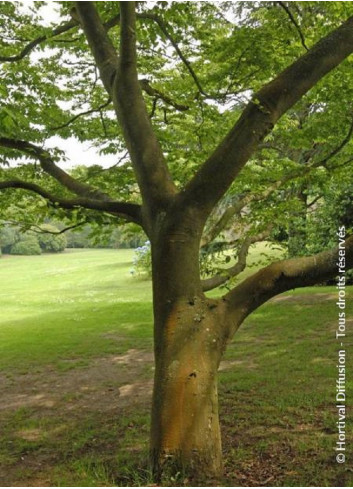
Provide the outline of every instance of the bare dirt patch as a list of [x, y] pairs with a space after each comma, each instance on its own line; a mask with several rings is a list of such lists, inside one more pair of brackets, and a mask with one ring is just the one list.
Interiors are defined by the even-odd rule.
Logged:
[[[152, 395], [153, 377], [153, 352], [131, 349], [121, 355], [111, 355], [93, 359], [88, 366], [76, 366], [78, 360], [69, 360], [65, 361], [69, 368], [72, 363], [72, 368], [61, 372], [52, 367], [40, 372], [14, 375], [8, 377], [4, 375], [0, 375], [0, 388], [1, 394], [0, 413], [25, 408], [45, 409], [47, 416], [52, 409], [54, 415], [57, 409], [71, 411], [86, 409], [102, 412], [120, 408], [130, 404], [149, 403]], [[226, 361], [221, 362], [220, 371], [229, 370], [242, 363], [241, 361]], [[250, 367], [255, 368], [256, 364]]]
[[153, 356], [151, 352], [132, 349], [122, 355], [111, 355], [95, 359], [87, 366], [74, 368], [61, 372], [53, 368], [49, 368], [44, 371], [13, 376], [11, 378], [4, 376], [0, 376], [0, 385], [1, 395], [0, 412], [22, 408], [29, 407], [56, 411], [57, 408], [68, 411], [85, 409], [99, 411], [108, 411], [114, 408], [122, 407], [128, 403], [148, 402], [152, 392]]
[[[88, 364], [80, 365], [80, 359], [63, 360], [59, 367], [50, 366], [40, 371], [23, 374], [15, 373], [0, 376], [0, 434], [6, 447], [6, 457], [0, 455], [0, 486], [49, 486], [56, 485], [52, 478], [57, 466], [66, 452], [70, 453], [75, 447], [75, 437], [71, 438], [71, 430], [80, 431], [80, 425], [83, 438], [87, 427], [94, 420], [95, 428], [108, 426], [120, 426], [118, 420], [122, 420], [121, 429], [123, 434], [132, 427], [124, 428], [123, 420], [129, 411], [137, 409], [144, 411], [151, 405], [153, 373], [153, 354], [148, 351], [132, 349], [121, 355], [109, 355], [91, 360]], [[90, 452], [92, 446], [105, 442], [103, 434], [101, 439], [95, 439], [85, 443], [85, 451]], [[106, 453], [114, 452], [114, 448], [107, 447], [103, 449]], [[119, 441], [119, 436], [116, 432], [113, 438]]]
[[239, 366], [244, 366], [245, 363], [248, 369], [256, 369], [257, 365], [254, 361], [250, 360], [223, 360], [220, 365], [219, 367], [219, 371], [228, 371], [234, 369]]

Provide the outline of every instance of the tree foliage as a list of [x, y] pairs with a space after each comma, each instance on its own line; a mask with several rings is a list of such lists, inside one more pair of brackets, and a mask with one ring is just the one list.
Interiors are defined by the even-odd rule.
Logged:
[[[352, 13], [350, 3], [298, 2], [294, 4], [263, 2], [218, 3], [206, 2], [156, 2], [152, 7], [140, 4], [137, 16], [139, 76], [153, 127], [168, 159], [168, 166], [174, 180], [181, 190], [232, 125], [253, 93]], [[140, 202], [139, 192], [120, 129], [116, 125], [112, 102], [101, 81], [84, 36], [72, 14], [73, 2], [55, 2], [55, 20], [46, 23], [38, 6], [3, 3], [0, 14], [4, 33], [0, 45], [3, 70], [1, 124], [2, 138], [27, 141], [44, 149], [52, 136], [57, 135], [64, 139], [71, 137], [90, 142], [103, 154], [117, 154], [117, 166], [105, 171], [99, 165], [77, 168], [71, 175], [109, 194], [113, 199]], [[333, 152], [346, 137], [352, 122], [351, 60], [347, 59], [284, 116], [230, 188], [206, 226], [211, 232], [220, 213], [229, 210], [233, 202], [245, 200], [244, 206], [223, 224], [222, 232], [227, 238], [239, 226], [251, 236], [264, 232], [275, 221], [275, 228], [288, 230], [288, 221], [294, 220], [295, 208], [299, 206], [294, 187], [304, 185], [309, 201], [317, 198], [328, 180], [338, 182], [349, 177], [350, 142], [323, 165], [318, 164]], [[15, 218], [33, 215], [35, 225], [49, 216], [75, 223], [85, 220], [97, 226], [117, 221], [110, 213], [101, 214], [74, 204], [63, 209], [58, 202], [49, 202], [19, 190], [15, 192], [3, 191], [3, 215], [8, 218], [9, 202], [16, 202]], [[69, 198], [70, 188], [65, 190], [54, 178], [45, 176], [49, 167], [37, 164], [40, 150], [6, 147], [3, 139], [1, 155], [3, 166], [1, 172], [7, 180], [13, 178], [44, 185], [47, 192]], [[98, 9], [115, 45], [119, 46], [118, 10], [108, 2], [99, 2]], [[57, 146], [49, 152], [54, 164], [65, 160], [65, 153]], [[242, 244], [239, 240], [231, 245], [237, 255]], [[6, 166], [13, 161], [20, 162], [15, 168]], [[277, 182], [272, 192], [267, 191], [273, 182]], [[223, 236], [215, 236], [218, 247]]]

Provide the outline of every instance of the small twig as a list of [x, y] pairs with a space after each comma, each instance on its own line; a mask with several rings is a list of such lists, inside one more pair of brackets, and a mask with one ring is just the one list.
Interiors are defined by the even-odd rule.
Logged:
[[50, 131], [53, 131], [62, 129], [67, 127], [79, 118], [85, 115], [89, 115], [97, 112], [101, 113], [102, 109], [106, 108], [111, 102], [111, 98], [107, 98], [109, 99], [104, 103], [99, 106], [99, 107], [82, 112], [76, 115], [66, 122], [58, 126], [50, 127], [49, 128]]
[[110, 166], [106, 168], [96, 169], [98, 170], [90, 172], [90, 177], [95, 176], [99, 174], [110, 170], [114, 168], [119, 166], [124, 159], [129, 155], [128, 151], [127, 150], [119, 159], [117, 162]]
[[[22, 50], [19, 54], [11, 56], [0, 56], [0, 62], [14, 62], [19, 61], [29, 54], [35, 47], [48, 40], [55, 40], [56, 43], [58, 40], [54, 38], [78, 26], [80, 24], [76, 18], [72, 18], [71, 20], [67, 22], [60, 25], [54, 29], [48, 34], [44, 34], [29, 42]], [[120, 15], [118, 15], [113, 17], [103, 24], [107, 31], [113, 27], [119, 24], [120, 19]], [[61, 42], [73, 42], [70, 40], [61, 40]]]
[[155, 97], [153, 100], [152, 109], [150, 114], [149, 115], [150, 118], [152, 119], [154, 117], [157, 105], [158, 97]]
[[319, 199], [323, 197], [323, 195], [318, 195], [318, 196], [314, 198], [312, 202], [309, 204], [307, 204], [307, 208], [311, 208]]
[[287, 5], [285, 5], [285, 3], [281, 1], [279, 1], [278, 4], [284, 9], [291, 21], [295, 27], [300, 37], [302, 46], [308, 51], [309, 51], [309, 49], [306, 44], [304, 36], [301, 30], [299, 25], [295, 19]]
[[325, 157], [321, 160], [317, 162], [316, 162], [312, 165], [316, 167], [319, 166], [326, 166], [328, 161], [339, 153], [348, 143], [351, 139], [353, 134], [353, 117], [347, 134], [340, 144]]
[[88, 223], [87, 222], [86, 220], [73, 225], [69, 226], [66, 227], [61, 230], [55, 231], [51, 231], [47, 229], [42, 228], [41, 226], [37, 224], [21, 222], [13, 220], [8, 220], [3, 222], [6, 224], [9, 224], [13, 226], [19, 226], [26, 229], [27, 230], [29, 230], [38, 234], [46, 234], [59, 235], [64, 233], [70, 230], [81, 226]]
[[109, 137], [108, 136], [106, 125], [104, 119], [103, 112], [100, 108], [99, 113], [99, 114], [101, 122], [102, 125], [105, 138]]
[[150, 13], [142, 13], [137, 15], [137, 17], [148, 19], [154, 21], [158, 25], [160, 29], [173, 46], [179, 57], [189, 72], [195, 83], [200, 93], [207, 98], [212, 98], [204, 90], [189, 60], [185, 57], [178, 44], [170, 32], [165, 23], [160, 17], [154, 14]]
[[180, 111], [185, 111], [189, 109], [189, 106], [177, 103], [170, 97], [167, 94], [163, 93], [159, 90], [158, 90], [151, 86], [149, 80], [145, 79], [141, 79], [140, 82], [141, 89], [149, 95], [158, 99], [162, 100], [167, 104], [172, 106], [176, 109]]
[[19, 61], [27, 55], [37, 46], [43, 42], [61, 34], [70, 30], [77, 26], [79, 24], [75, 20], [71, 20], [63, 24], [54, 29], [50, 34], [40, 36], [27, 44], [22, 50], [19, 54], [12, 56], [0, 56], [0, 62], [14, 62]]
[[169, 122], [167, 118], [167, 110], [164, 106], [163, 109], [162, 108], [164, 115], [164, 122], [167, 126], [169, 123]]

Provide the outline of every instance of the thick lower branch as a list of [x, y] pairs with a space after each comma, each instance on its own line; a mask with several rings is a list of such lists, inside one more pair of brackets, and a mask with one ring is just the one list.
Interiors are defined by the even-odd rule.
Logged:
[[[271, 298], [286, 291], [299, 287], [304, 287], [318, 284], [336, 276], [339, 272], [339, 263], [347, 270], [353, 268], [353, 236], [350, 236], [345, 242], [343, 238], [336, 238], [341, 241], [339, 247], [308, 257], [294, 258], [276, 262], [262, 269], [244, 281], [224, 296], [224, 300], [229, 304], [227, 306], [229, 314], [236, 314], [238, 318], [237, 324], [239, 324], [254, 310]], [[342, 265], [342, 256], [344, 252], [344, 265]], [[230, 331], [231, 336], [236, 331]]]

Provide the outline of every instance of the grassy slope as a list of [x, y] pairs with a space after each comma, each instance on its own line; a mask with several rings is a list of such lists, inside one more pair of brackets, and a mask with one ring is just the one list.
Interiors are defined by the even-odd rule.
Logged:
[[[352, 452], [349, 446], [346, 466], [338, 466], [333, 458], [336, 435], [335, 389], [337, 345], [334, 335], [337, 313], [334, 294], [335, 287], [303, 289], [286, 295], [286, 299], [265, 304], [246, 321], [227, 351], [228, 368], [220, 373], [221, 414], [226, 462], [226, 476], [221, 485], [331, 485], [348, 486], [352, 484]], [[151, 284], [129, 276], [131, 251], [75, 251], [55, 256], [4, 258], [0, 260], [1, 306], [0, 331], [0, 366], [3, 375], [9, 376], [44, 369], [48, 366], [64, 373], [68, 359], [74, 359], [69, 368], [85, 368], [91, 358], [136, 348], [151, 349]], [[0, 463], [5, 471], [18, 470], [22, 481], [30, 480], [37, 467], [21, 472], [16, 463], [29, 451], [37, 460], [55, 451], [54, 462], [46, 475], [51, 485], [144, 485], [148, 482], [143, 471], [146, 458], [145, 447], [148, 435], [148, 405], [142, 408], [127, 410], [124, 417], [94, 415], [75, 420], [61, 435], [51, 435], [63, 421], [57, 412], [57, 418], [39, 416], [34, 410], [18, 409], [7, 418], [0, 442]], [[39, 427], [48, 435], [39, 441], [25, 441], [17, 436], [18, 430]], [[112, 333], [119, 333], [119, 343], [108, 338]], [[352, 304], [348, 305], [349, 316], [353, 317]], [[348, 396], [353, 394], [351, 381]]]

